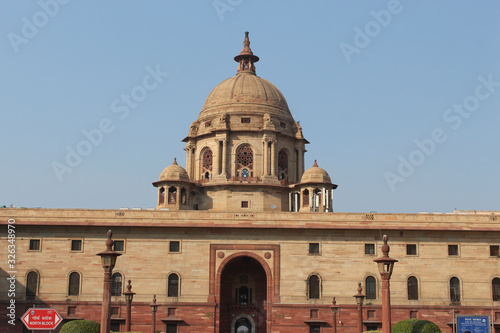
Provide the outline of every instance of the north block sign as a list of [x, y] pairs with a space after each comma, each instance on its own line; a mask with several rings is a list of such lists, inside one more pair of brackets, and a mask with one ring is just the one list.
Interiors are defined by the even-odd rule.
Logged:
[[54, 309], [50, 308], [30, 308], [21, 318], [22, 321], [29, 330], [51, 330], [55, 329], [62, 320], [62, 316]]

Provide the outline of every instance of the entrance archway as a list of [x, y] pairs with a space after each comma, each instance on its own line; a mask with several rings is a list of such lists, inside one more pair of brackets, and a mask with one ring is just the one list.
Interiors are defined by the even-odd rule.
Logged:
[[255, 322], [251, 316], [247, 314], [241, 314], [233, 319], [231, 326], [231, 333], [255, 333], [255, 329], [256, 325]]
[[220, 333], [243, 333], [266, 332], [266, 319], [267, 315], [265, 306], [268, 296], [268, 273], [269, 267], [264, 268], [262, 264], [251, 254], [241, 253], [228, 257], [226, 262], [221, 265], [220, 278], [219, 284], [220, 288], [219, 304], [220, 314]]

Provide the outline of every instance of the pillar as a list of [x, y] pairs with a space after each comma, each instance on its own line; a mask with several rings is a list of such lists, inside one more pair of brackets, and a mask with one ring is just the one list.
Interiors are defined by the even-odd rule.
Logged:
[[216, 145], [216, 159], [212, 161], [213, 172], [213, 176], [215, 176], [219, 175], [221, 171], [219, 165], [220, 167], [222, 154], [220, 144], [220, 139], [215, 139]]
[[275, 152], [276, 140], [272, 140], [271, 143], [271, 152], [270, 156], [271, 162], [271, 176], [274, 177], [276, 176], [276, 157]]
[[304, 157], [303, 148], [299, 147], [301, 148], [297, 148], [298, 154], [298, 162], [297, 160], [298, 166], [298, 170], [297, 181], [300, 181], [303, 173], [304, 173]]
[[269, 175], [268, 166], [268, 139], [266, 138], [264, 138], [263, 143], [263, 148], [264, 146], [263, 153], [264, 153], [263, 160], [263, 169], [262, 176], [264, 177]]
[[222, 158], [222, 175], [227, 178], [227, 169], [226, 171], [227, 165], [227, 139], [223, 139]]

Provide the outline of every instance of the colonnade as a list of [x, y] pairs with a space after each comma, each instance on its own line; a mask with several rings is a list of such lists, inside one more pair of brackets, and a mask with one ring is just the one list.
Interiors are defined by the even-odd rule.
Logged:
[[[227, 177], [236, 175], [237, 171], [237, 151], [231, 152], [228, 151], [228, 138], [215, 138], [216, 147], [210, 147], [215, 154], [212, 166], [213, 176], [222, 176]], [[266, 136], [262, 140], [262, 171], [260, 174], [262, 178], [277, 177], [277, 140]], [[198, 164], [203, 162], [197, 156], [198, 151], [194, 142], [188, 142], [185, 149], [186, 153], [186, 170], [191, 180], [196, 180], [201, 178], [200, 170], [202, 165], [197, 165], [197, 160], [200, 160]], [[289, 174], [293, 171], [293, 177], [292, 181], [299, 182], [301, 176], [304, 171], [304, 157], [305, 149], [301, 145], [294, 147], [294, 151], [287, 154], [295, 154], [295, 164], [288, 166]], [[254, 167], [253, 172], [255, 172], [255, 164], [258, 160], [255, 159], [256, 153], [255, 147], [253, 147], [254, 159], [253, 163]], [[228, 155], [235, 163], [231, 163], [230, 170], [228, 170]], [[293, 156], [288, 156], [289, 161], [293, 161]], [[230, 176], [227, 172], [230, 171]]]

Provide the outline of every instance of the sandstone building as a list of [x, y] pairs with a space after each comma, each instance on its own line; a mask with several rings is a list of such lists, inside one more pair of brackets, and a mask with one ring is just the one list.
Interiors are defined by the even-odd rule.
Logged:
[[[112, 292], [112, 325], [115, 330], [124, 329], [126, 310], [124, 294], [127, 279], [131, 281], [135, 295], [132, 307], [132, 330], [149, 332], [152, 318], [150, 304], [155, 294], [159, 306], [155, 326], [162, 332], [215, 332], [219, 333], [248, 332], [334, 332], [356, 332], [358, 308], [353, 297], [360, 281], [367, 296], [363, 308], [363, 326], [368, 329], [381, 327], [381, 280], [374, 259], [381, 256], [382, 234], [388, 234], [392, 257], [398, 260], [391, 282], [392, 319], [422, 318], [436, 322], [444, 332], [451, 332], [456, 314], [479, 314], [491, 316], [496, 332], [500, 332], [500, 212], [457, 211], [445, 214], [333, 213], [333, 191], [337, 188], [327, 172], [315, 163], [308, 169], [304, 157], [306, 141], [299, 123], [293, 119], [284, 96], [272, 83], [256, 75], [255, 63], [260, 59], [252, 53], [247, 33], [243, 50], [235, 58], [238, 73], [215, 87], [209, 95], [198, 117], [191, 125], [186, 138], [186, 168], [174, 163], [165, 168], [154, 185], [158, 195], [155, 209], [111, 209], [105, 210], [0, 208], [0, 223], [15, 225], [15, 297], [3, 291], [0, 296], [2, 320], [0, 326], [1, 332], [24, 332], [19, 317], [30, 307], [55, 307], [67, 321], [82, 318], [100, 321], [103, 270], [96, 254], [104, 250], [107, 229], [113, 230], [114, 249], [122, 254], [114, 270]], [[5, 259], [0, 265], [0, 290], [10, 290], [8, 278], [13, 270]], [[8, 324], [5, 311], [12, 298], [16, 305], [16, 326]], [[5, 225], [0, 247], [8, 249], [9, 242]], [[331, 308], [333, 296], [339, 308], [334, 324]]]

